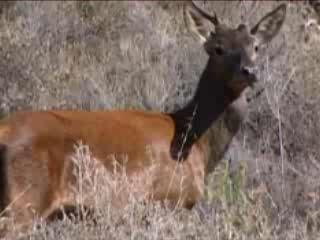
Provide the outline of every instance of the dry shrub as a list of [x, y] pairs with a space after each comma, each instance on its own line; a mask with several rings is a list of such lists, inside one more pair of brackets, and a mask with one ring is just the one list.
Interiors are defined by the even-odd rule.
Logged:
[[[90, 109], [136, 108], [154, 110], [171, 111], [186, 103], [191, 97], [206, 59], [204, 52], [186, 31], [181, 12], [183, 2], [159, 1], [155, 2], [123, 1], [39, 2], [20, 1], [0, 5], [0, 115], [20, 109], [60, 109], [73, 108]], [[305, 28], [305, 23], [309, 17], [310, 9], [304, 1], [292, 1], [288, 4], [287, 19], [281, 33], [266, 50], [266, 54], [259, 62], [259, 74], [260, 82], [255, 91], [264, 90], [263, 94], [251, 101], [249, 118], [230, 150], [231, 156], [247, 162], [246, 182], [240, 191], [254, 191], [264, 185], [264, 193], [258, 206], [245, 205], [239, 207], [252, 210], [240, 211], [245, 223], [254, 226], [261, 222], [262, 230], [256, 230], [256, 235], [227, 226], [225, 215], [209, 211], [209, 220], [199, 220], [195, 212], [168, 214], [148, 206], [140, 207], [151, 211], [151, 224], [147, 227], [129, 217], [122, 221], [109, 217], [103, 209], [108, 209], [108, 202], [98, 210], [104, 213], [97, 226], [91, 229], [84, 223], [73, 225], [64, 220], [53, 227], [35, 230], [35, 238], [45, 238], [44, 231], [48, 231], [47, 239], [60, 238], [83, 238], [100, 234], [111, 234], [110, 239], [130, 235], [135, 230], [145, 230], [149, 238], [165, 238], [162, 236], [184, 239], [188, 236], [205, 239], [212, 235], [218, 238], [273, 239], [307, 239], [307, 230], [316, 237], [320, 197], [319, 178], [320, 174], [319, 118], [319, 67], [320, 55], [319, 32], [315, 27]], [[199, 1], [198, 5], [209, 11], [214, 10], [225, 22], [235, 26], [240, 22], [254, 23], [269, 10], [278, 5], [279, 1]], [[129, 216], [127, 210], [110, 208], [107, 212], [121, 210], [115, 216]], [[229, 207], [221, 209], [227, 214], [237, 214]], [[264, 221], [251, 220], [255, 211]], [[266, 211], [267, 221], [259, 209]], [[131, 210], [140, 205], [134, 203]], [[217, 189], [216, 184], [210, 191]]]
[[[73, 193], [76, 197], [75, 203], [80, 205], [90, 200], [94, 215], [79, 221], [66, 217], [62, 220], [49, 223], [39, 220], [35, 222], [33, 227], [27, 233], [11, 232], [7, 239], [78, 239], [199, 239], [307, 239], [311, 232], [307, 233], [307, 224], [296, 218], [292, 218], [285, 224], [281, 222], [281, 218], [271, 220], [268, 215], [263, 203], [263, 199], [266, 195], [265, 187], [261, 187], [249, 192], [241, 192], [241, 200], [237, 199], [230, 200], [223, 194], [217, 195], [214, 199], [214, 204], [204, 201], [191, 211], [182, 209], [171, 209], [166, 203], [154, 202], [146, 204], [144, 197], [139, 188], [142, 180], [145, 185], [145, 175], [140, 178], [130, 178], [123, 167], [115, 167], [114, 172], [107, 172], [90, 154], [89, 147], [80, 144], [76, 149], [72, 160], [75, 165], [74, 172], [77, 180], [73, 186]], [[220, 167], [217, 172], [216, 181], [236, 181], [225, 174], [225, 167]], [[122, 207], [115, 207], [118, 197], [123, 190], [127, 193], [126, 198], [127, 204]], [[319, 236], [314, 231], [314, 237]], [[152, 170], [145, 173], [152, 174]]]

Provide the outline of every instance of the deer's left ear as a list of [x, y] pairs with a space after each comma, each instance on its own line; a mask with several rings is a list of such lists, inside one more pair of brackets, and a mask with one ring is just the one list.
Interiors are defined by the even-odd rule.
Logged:
[[272, 40], [278, 33], [282, 26], [286, 16], [286, 4], [282, 4], [266, 15], [251, 29], [251, 34], [255, 36], [259, 42], [259, 44], [265, 44]]

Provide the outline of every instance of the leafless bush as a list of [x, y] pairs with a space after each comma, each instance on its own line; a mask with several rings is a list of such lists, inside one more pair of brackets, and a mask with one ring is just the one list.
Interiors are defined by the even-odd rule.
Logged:
[[[0, 112], [6, 114], [19, 109], [38, 109], [71, 108], [94, 109], [129, 108], [170, 111], [186, 103], [192, 95], [200, 73], [207, 58], [202, 50], [186, 31], [180, 11], [184, 1], [174, 2], [168, 1], [146, 2], [133, 1], [123, 2], [92, 2], [88, 1], [72, 2], [42, 2], [20, 1], [0, 5]], [[245, 224], [262, 224], [260, 230], [255, 230], [257, 235], [251, 235], [223, 222], [239, 210], [224, 209], [224, 214], [212, 212], [208, 220], [202, 222], [196, 212], [174, 214], [155, 207], [141, 208], [151, 212], [150, 225], [139, 225], [129, 213], [117, 213], [115, 219], [106, 214], [120, 209], [108, 209], [108, 202], [96, 204], [103, 213], [96, 227], [87, 227], [85, 222], [75, 226], [66, 221], [58, 222], [51, 228], [44, 227], [35, 231], [33, 239], [47, 238], [78, 239], [105, 233], [107, 239], [118, 238], [143, 233], [148, 239], [170, 237], [177, 239], [191, 236], [205, 239], [214, 234], [238, 240], [246, 234], [255, 238], [304, 239], [308, 231], [317, 233], [318, 208], [320, 201], [319, 175], [320, 170], [319, 121], [319, 91], [320, 33], [315, 27], [305, 27], [310, 11], [305, 2], [292, 1], [288, 4], [287, 19], [280, 35], [268, 48], [269, 54], [260, 60], [259, 73], [260, 82], [255, 91], [264, 89], [263, 93], [251, 101], [251, 111], [249, 117], [230, 152], [234, 152], [248, 163], [246, 191], [252, 191], [263, 188], [263, 205], [270, 219], [266, 220], [261, 212], [255, 213], [264, 220], [257, 221], [250, 207], [240, 214]], [[268, 1], [200, 1], [198, 5], [209, 11], [214, 10], [225, 22], [235, 26], [240, 22], [253, 23], [265, 13], [279, 3]], [[111, 189], [99, 189], [103, 185], [93, 184], [94, 192], [107, 192]], [[306, 225], [299, 217], [309, 219]], [[120, 220], [122, 215], [127, 216], [126, 220]]]
[[[11, 232], [7, 239], [62, 239], [194, 239], [305, 239], [311, 235], [307, 233], [307, 224], [296, 218], [286, 221], [285, 225], [281, 222], [281, 218], [277, 218], [271, 221], [263, 204], [263, 198], [266, 194], [265, 188], [261, 187], [247, 193], [242, 192], [242, 201], [235, 201], [231, 204], [221, 194], [216, 198], [214, 205], [203, 202], [191, 211], [180, 209], [173, 209], [164, 204], [157, 202], [145, 204], [143, 197], [139, 191], [139, 187], [141, 179], [128, 177], [124, 168], [119, 168], [113, 172], [106, 172], [90, 154], [89, 148], [80, 144], [76, 149], [72, 160], [74, 164], [74, 172], [77, 180], [73, 187], [76, 204], [81, 204], [91, 198], [91, 202], [95, 221], [88, 219], [76, 222], [71, 218], [66, 218], [62, 220], [49, 223], [40, 220], [35, 222], [34, 226], [27, 233]], [[122, 207], [115, 207], [113, 199], [118, 200], [119, 192], [127, 191], [126, 204]], [[216, 177], [217, 181], [225, 179], [225, 175]], [[313, 232], [313, 236], [317, 238], [317, 232]], [[219, 171], [224, 172], [222, 167]], [[145, 174], [152, 174], [152, 171]], [[15, 228], [11, 224], [11, 229]]]

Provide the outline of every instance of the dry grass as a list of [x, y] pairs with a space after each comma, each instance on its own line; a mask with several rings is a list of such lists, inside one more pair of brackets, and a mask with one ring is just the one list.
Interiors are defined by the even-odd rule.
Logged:
[[[91, 199], [93, 214], [88, 216], [84, 220], [78, 221], [76, 217], [70, 216], [64, 216], [63, 220], [46, 223], [40, 220], [35, 222], [33, 227], [26, 232], [12, 231], [7, 238], [12, 239], [104, 239], [310, 239], [316, 239], [319, 234], [309, 229], [307, 223], [294, 217], [288, 221], [283, 222], [283, 215], [272, 219], [268, 216], [268, 211], [264, 208], [263, 199], [266, 194], [265, 189], [260, 188], [250, 192], [242, 190], [245, 177], [243, 170], [231, 179], [227, 173], [227, 166], [221, 165], [217, 171], [214, 180], [220, 184], [216, 187], [217, 195], [211, 193], [210, 202], [204, 201], [198, 204], [192, 211], [181, 209], [173, 209], [159, 202], [147, 203], [139, 191], [139, 187], [141, 180], [146, 178], [128, 178], [124, 168], [119, 168], [112, 173], [108, 172], [90, 155], [90, 151], [87, 146], [79, 145], [76, 150], [72, 160], [75, 165], [74, 173], [78, 180], [72, 187], [74, 193], [77, 197], [77, 204], [80, 206]], [[124, 192], [128, 193], [125, 198], [128, 204], [123, 208], [115, 207], [114, 199]], [[145, 174], [152, 174], [152, 170], [148, 170]], [[79, 211], [86, 214], [80, 207]]]
[[[240, 172], [233, 170], [231, 175], [235, 177], [234, 184], [230, 184], [229, 168], [234, 168], [222, 163], [209, 182], [208, 196], [213, 203], [203, 203], [191, 212], [181, 210], [173, 212], [156, 204], [147, 206], [131, 197], [128, 209], [119, 209], [110, 207], [110, 187], [85, 180], [92, 188], [98, 218], [96, 227], [86, 221], [75, 224], [68, 220], [57, 222], [48, 226], [42, 223], [30, 233], [30, 239], [163, 239], [315, 239], [319, 238], [318, 213], [320, 201], [320, 160], [319, 92], [320, 33], [315, 27], [305, 28], [304, 24], [309, 16], [308, 7], [302, 2], [289, 3], [287, 19], [280, 35], [268, 48], [267, 55], [260, 60], [260, 83], [256, 90], [265, 89], [263, 93], [252, 101], [249, 118], [229, 152], [233, 158], [245, 163]], [[0, 3], [0, 114], [6, 114], [21, 109], [58, 109], [75, 108], [88, 109], [139, 108], [166, 111], [173, 110], [184, 104], [191, 96], [207, 57], [199, 45], [193, 40], [185, 29], [180, 9], [182, 2], [141, 2], [137, 1], [119, 2], [36, 2], [26, 1], [12, 2], [8, 1]], [[202, 1], [198, 4], [209, 10], [215, 10], [225, 22], [235, 25], [241, 21], [253, 23], [278, 3], [269, 1], [265, 2], [235, 1], [229, 3], [221, 1]]]

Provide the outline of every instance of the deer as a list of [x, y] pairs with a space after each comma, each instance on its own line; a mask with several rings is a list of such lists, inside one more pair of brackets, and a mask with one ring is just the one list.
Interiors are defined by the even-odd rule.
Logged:
[[[148, 201], [169, 201], [176, 207], [191, 209], [204, 195], [205, 179], [206, 175], [213, 171], [246, 116], [247, 102], [244, 93], [258, 81], [257, 77], [251, 70], [259, 54], [259, 48], [272, 40], [280, 30], [286, 17], [286, 4], [282, 4], [267, 14], [250, 30], [244, 23], [235, 28], [231, 28], [221, 23], [216, 14], [212, 15], [199, 8], [194, 2], [187, 2], [183, 9], [184, 18], [187, 26], [191, 33], [196, 35], [208, 56], [207, 63], [200, 77], [194, 97], [183, 107], [171, 113], [136, 110], [107, 110], [99, 111], [65, 110], [19, 111], [11, 114], [0, 121], [0, 211], [2, 216], [14, 214], [16, 224], [30, 225], [36, 217], [50, 220], [57, 211], [65, 206], [75, 206], [76, 200], [69, 195], [72, 180], [72, 166], [70, 158], [78, 141], [89, 146], [92, 154], [107, 172], [112, 172], [114, 167], [113, 161], [106, 156], [112, 155], [116, 156], [125, 153], [127, 157], [127, 162], [117, 162], [124, 167], [128, 177], [136, 175], [155, 163], [154, 175], [148, 176], [151, 185], [141, 186]], [[153, 151], [152, 157], [146, 153], [146, 146]], [[82, 204], [90, 209], [90, 202]]]

